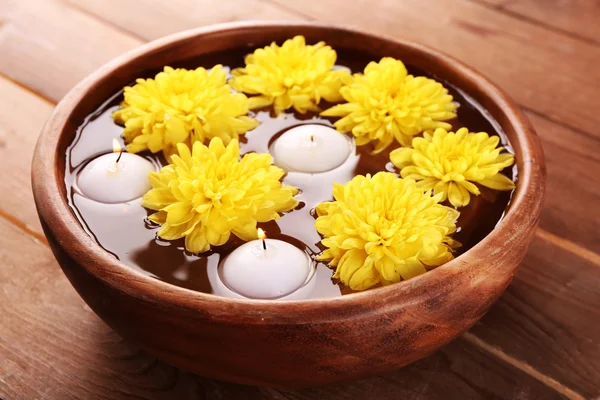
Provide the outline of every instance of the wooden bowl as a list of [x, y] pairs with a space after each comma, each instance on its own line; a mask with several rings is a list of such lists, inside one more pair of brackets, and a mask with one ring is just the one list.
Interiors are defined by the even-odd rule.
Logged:
[[[34, 155], [32, 177], [36, 204], [46, 236], [63, 271], [86, 303], [110, 326], [125, 338], [159, 358], [185, 370], [208, 377], [240, 383], [277, 386], [312, 386], [357, 378], [399, 368], [428, 355], [462, 333], [479, 320], [510, 283], [532, 239], [541, 209], [545, 184], [545, 169], [542, 150], [538, 138], [517, 105], [492, 83], [459, 61], [416, 43], [386, 38], [349, 29], [309, 23], [285, 22], [248, 22], [222, 25], [188, 31], [155, 41], [132, 51], [105, 65], [80, 83], [59, 103], [43, 130]], [[432, 73], [456, 85], [483, 105], [500, 124], [514, 147], [518, 168], [517, 187], [505, 217], [485, 239], [458, 258], [428, 273], [398, 284], [336, 298], [285, 302], [222, 298], [173, 286], [145, 275], [120, 262], [96, 244], [80, 225], [67, 203], [64, 179], [65, 153], [83, 119], [109, 97], [139, 76], [168, 64], [180, 63], [200, 55], [251, 45], [256, 46], [282, 41], [299, 33], [309, 42], [325, 41], [335, 49], [361, 51], [376, 60], [383, 56], [391, 56]]]

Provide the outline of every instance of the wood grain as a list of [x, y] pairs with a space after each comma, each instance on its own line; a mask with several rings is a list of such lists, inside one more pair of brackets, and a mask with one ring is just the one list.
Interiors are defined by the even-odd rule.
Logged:
[[600, 207], [595, 206], [600, 203], [600, 154], [598, 150], [600, 146], [600, 140], [585, 136], [531, 113], [527, 114], [541, 138], [546, 158], [549, 162], [547, 167], [548, 181], [545, 203], [540, 222], [540, 227], [554, 234], [578, 243], [593, 251], [600, 251]]
[[[594, 378], [598, 381], [597, 363], [587, 357], [597, 354], [598, 340], [592, 335], [599, 330], [589, 312], [581, 309], [581, 304], [574, 304], [565, 297], [575, 278], [578, 288], [589, 278], [591, 282], [596, 282], [591, 263], [581, 268], [581, 261], [571, 254], [567, 256], [555, 250], [556, 243], [544, 244], [538, 238], [527, 257], [523, 270], [530, 271], [517, 274], [515, 284], [508, 292], [509, 300], [503, 299], [477, 327], [477, 333], [509, 354], [523, 359], [535, 367], [576, 388], [588, 397], [599, 396], [597, 385], [592, 385]], [[81, 9], [77, 10], [54, 1], [42, 2], [38, 0], [14, 1], [0, 0], [0, 70], [13, 79], [48, 97], [57, 100], [78, 80], [105, 60], [142, 42], [120, 28], [108, 25], [118, 22], [103, 2], [68, 0]], [[170, 398], [169, 393], [189, 394], [188, 398], [205, 398], [203, 387], [218, 388], [210, 398], [283, 398], [279, 393], [261, 389], [250, 392], [244, 387], [228, 385], [197, 378], [181, 392], [166, 391], [162, 382], [153, 387], [152, 382], [168, 375], [188, 379], [183, 375], [124, 344], [90, 312], [77, 314], [87, 330], [104, 332], [95, 336], [98, 341], [90, 346], [102, 348], [104, 343], [112, 343], [109, 350], [95, 351], [94, 356], [101, 361], [100, 372], [85, 374], [88, 381], [84, 384], [76, 380], [55, 381], [51, 378], [55, 367], [63, 377], [62, 370], [70, 371], [65, 375], [72, 380], [79, 372], [68, 358], [60, 358], [63, 348], [50, 347], [46, 350], [48, 359], [59, 358], [61, 362], [52, 361], [52, 366], [40, 367], [39, 355], [26, 353], [31, 341], [47, 341], [45, 336], [30, 338], [25, 344], [17, 339], [7, 344], [3, 342], [0, 351], [0, 398], [89, 398], [89, 393], [98, 392], [98, 398]], [[366, 22], [355, 23], [358, 12], [335, 9], [337, 2], [325, 0], [320, 4], [302, 5], [290, 11], [290, 18], [309, 9], [317, 9], [316, 16], [335, 22], [362, 24], [368, 29], [385, 31], [389, 34], [406, 36], [413, 35], [414, 39], [443, 49], [449, 46], [446, 51], [465, 59], [461, 54], [470, 53], [469, 58], [506, 58], [506, 62], [514, 64], [515, 74], [522, 65], [521, 50], [510, 51], [520, 43], [498, 44], [508, 32], [520, 30], [533, 38], [522, 43], [532, 55], [524, 60], [529, 62], [540, 55], [545, 66], [548, 59], [557, 54], [571, 54], [560, 68], [573, 62], [574, 70], [581, 71], [581, 65], [590, 65], [588, 47], [573, 46], [573, 37], [564, 39], [558, 30], [548, 37], [543, 26], [531, 30], [526, 20], [513, 24], [514, 16], [500, 16], [493, 10], [474, 13], [471, 5], [464, 13], [464, 2], [457, 2], [449, 14], [447, 2], [424, 1], [428, 9], [437, 6], [441, 9], [437, 15], [448, 13], [440, 29], [430, 29], [433, 22], [424, 20], [424, 15], [414, 15], [415, 6], [409, 2], [390, 5], [384, 2], [382, 11]], [[527, 113], [544, 140], [544, 147], [549, 160], [549, 194], [541, 221], [544, 228], [571, 241], [568, 247], [584, 244], [591, 251], [597, 251], [599, 246], [597, 225], [599, 221], [597, 204], [597, 142], [583, 134], [594, 136], [598, 130], [592, 130], [575, 120], [567, 121], [574, 129], [549, 122], [549, 118], [564, 124], [563, 113], [556, 114], [551, 108], [540, 108], [531, 103], [525, 104], [534, 111]], [[22, 176], [23, 160], [30, 157], [31, 151], [12, 137], [23, 135], [25, 143], [36, 135], [42, 122], [28, 123], [38, 109], [40, 115], [49, 112], [49, 104], [5, 81], [1, 81], [0, 96], [4, 104], [0, 109], [0, 141], [5, 143], [4, 149], [0, 146], [0, 166], [15, 166], [15, 176], [6, 176], [0, 182], [0, 193], [17, 193], [16, 197], [0, 196], [0, 211], [37, 224], [28, 193], [28, 176]], [[573, 79], [553, 76], [549, 84], [548, 75], [557, 75], [552, 69], [532, 74], [528, 67], [526, 78], [537, 82], [507, 83], [506, 77], [512, 75], [504, 71], [496, 71], [492, 62], [485, 60], [477, 61], [487, 67], [485, 73], [505, 88], [511, 86], [511, 93], [526, 99], [538, 94], [551, 98], [544, 86], [560, 85]], [[190, 17], [185, 11], [170, 9], [168, 20], [163, 22], [153, 0], [144, 9], [153, 10], [143, 16], [153, 22], [146, 25], [138, 19], [129, 23], [137, 28], [133, 33], [144, 38], [160, 35], [161, 23], [169, 27], [165, 32], [170, 31], [187, 20], [191, 27], [198, 17], [199, 23], [218, 22], [222, 20], [203, 19], [206, 13], [216, 16], [227, 15], [231, 19], [240, 17], [205, 10]], [[41, 278], [38, 288], [55, 311], [76, 303], [82, 304], [68, 284], [44, 287], [44, 282], [57, 278], [63, 278], [55, 264], [53, 273]], [[333, 389], [308, 390], [285, 395], [302, 398], [326, 392], [333, 398], [353, 398], [354, 393], [368, 394], [392, 378], [383, 377]], [[15, 330], [26, 332], [35, 331], [47, 324], [52, 329], [73, 322], [51, 314], [44, 318], [49, 309], [32, 308], [29, 323], [13, 320]], [[49, 260], [36, 256], [27, 263], [23, 263], [21, 254], [14, 254], [12, 267], [6, 268], [8, 241], [0, 240], [0, 259], [7, 274], [22, 271], [37, 277], [34, 272]], [[485, 394], [485, 385], [492, 385], [495, 378], [512, 385], [520, 380], [511, 378], [511, 369], [501, 368], [491, 372], [474, 367], [460, 378], [486, 375], [478, 389]], [[488, 35], [480, 39], [454, 31], [466, 29], [453, 23], [462, 13], [475, 27], [484, 28], [488, 23], [499, 30], [491, 41]], [[570, 94], [553, 100], [562, 108], [564, 102], [569, 110], [587, 100], [594, 104], [596, 97], [574, 90], [575, 102]], [[29, 290], [21, 297], [5, 297], [5, 275], [1, 275], [0, 303], [17, 305], [28, 300]], [[10, 247], [26, 253], [39, 254], [28, 247], [31, 240], [15, 232], [16, 241], [10, 241]], [[573, 25], [582, 30], [597, 29], [598, 11], [586, 8], [586, 13], [593, 23], [582, 24], [582, 15]], [[420, 396], [418, 391], [411, 392], [415, 397], [434, 398], [441, 395], [437, 385], [436, 390], [426, 389]], [[552, 291], [544, 289], [545, 285], [561, 293], [564, 299], [557, 309], [545, 305], [555, 305]], [[593, 304], [594, 298], [584, 291], [577, 298], [583, 304]], [[534, 13], [527, 16], [552, 25], [558, 19], [538, 16]], [[7, 367], [18, 368], [27, 372], [20, 380], [7, 380], [17, 374]], [[393, 398], [394, 393], [402, 388], [381, 386], [381, 391]], [[520, 398], [536, 398], [536, 392], [525, 388]], [[451, 362], [455, 365], [465, 358], [458, 350]], [[51, 301], [66, 291], [71, 293], [65, 301]], [[458, 385], [444, 385], [442, 394], [451, 393]], [[457, 50], [463, 37], [468, 37], [465, 51]], [[473, 362], [489, 366], [488, 356]], [[68, 385], [72, 394], [67, 394], [56, 386]], [[269, 18], [269, 13], [276, 15], [278, 11], [267, 11], [267, 15], [252, 14], [260, 18]], [[527, 0], [518, 0], [512, 10], [522, 4], [535, 2]], [[571, 266], [575, 266], [577, 277], [565, 276], [564, 271], [575, 273]], [[18, 353], [22, 357], [29, 357], [30, 364], [13, 356]], [[539, 335], [548, 346], [542, 349], [538, 344]], [[149, 369], [157, 372], [149, 378], [143, 375]], [[513, 324], [524, 324], [516, 332], [512, 332]], [[98, 390], [104, 385], [113, 385], [114, 389]], [[564, 350], [551, 341], [555, 336]], [[549, 347], [552, 364], [545, 358]], [[98, 21], [93, 14], [98, 14], [105, 21]], [[404, 378], [401, 384], [415, 383]], [[97, 360], [78, 360], [97, 364]], [[236, 8], [227, 5], [234, 15]], [[561, 53], [553, 47], [564, 47]], [[219, 2], [210, 7], [223, 7]], [[18, 279], [12, 284], [20, 288]], [[4, 151], [7, 142], [11, 151]], [[123, 1], [125, 6], [136, 3]], [[356, 17], [347, 22], [348, 15]], [[572, 6], [576, 1], [564, 2]], [[566, 29], [562, 22], [558, 29]], [[83, 53], [86, 57], [72, 57]], [[6, 337], [2, 331], [0, 341]], [[539, 88], [532, 93], [532, 86]], [[411, 14], [415, 24], [410, 23]], [[11, 229], [2, 229], [13, 234]], [[537, 252], [545, 253], [541, 258]], [[0, 331], [6, 326], [2, 322]], [[46, 15], [53, 17], [47, 21]], [[464, 390], [460, 394], [471, 393]], [[121, 10], [116, 6], [114, 12]], [[94, 328], [97, 324], [103, 328]]]
[[[96, 16], [110, 24], [114, 25], [144, 40], [152, 40], [173, 33], [206, 25], [220, 23], [254, 19], [271, 20], [292, 20], [300, 18], [297, 13], [287, 11], [279, 6], [258, 0], [245, 0], [242, 7], [239, 2], [233, 1], [193, 0], [172, 0], [167, 2], [159, 0], [129, 0], [119, 1], [113, 0], [107, 1], [85, 0], [66, 0], [67, 3]], [[130, 18], [143, 11], [143, 18]]]
[[141, 41], [115, 29], [108, 28], [105, 24], [90, 16], [55, 0], [0, 0], [0, 20], [2, 24], [0, 32], [0, 72], [13, 80], [46, 98], [57, 101], [80, 80], [99, 66], [120, 54], [139, 45]]
[[502, 12], [509, 13], [513, 15], [550, 28], [568, 35], [597, 44], [600, 44], [600, 24], [598, 24], [598, 14], [600, 11], [600, 4], [595, 0], [546, 0], [542, 1], [534, 0], [478, 0], [497, 7]]
[[20, 221], [31, 231], [41, 234], [41, 227], [33, 202], [30, 182], [31, 159], [39, 131], [53, 108], [53, 104], [49, 103], [32, 93], [25, 90], [14, 83], [0, 77], [0, 94], [5, 100], [0, 108], [0, 130], [2, 134], [0, 146], [0, 170], [5, 171], [4, 175], [0, 182], [0, 209], [0, 213], [4, 213]]
[[3, 322], [0, 326], [0, 392], [0, 398], [8, 400], [51, 399], [239, 399], [342, 399], [361, 398], [394, 399], [401, 397], [436, 399], [446, 398], [447, 392], [460, 399], [518, 398], [555, 399], [562, 398], [558, 393], [513, 367], [493, 358], [477, 347], [463, 340], [450, 344], [440, 352], [405, 369], [388, 374], [351, 383], [320, 389], [285, 391], [222, 383], [187, 374], [157, 360], [125, 342], [102, 322], [82, 301], [61, 272], [48, 248], [34, 241], [24, 233], [0, 218], [0, 240], [6, 247], [0, 252], [2, 295], [12, 300], [0, 302]]
[[[0, 71], [12, 79], [30, 88], [41, 95], [56, 102], [76, 83], [102, 64], [142, 43], [140, 37], [151, 39], [167, 34], [201, 25], [252, 18], [275, 19], [295, 19], [295, 15], [279, 8], [254, 0], [247, 3], [243, 10], [251, 9], [251, 13], [245, 12], [234, 2], [215, 2], [206, 0], [199, 2], [182, 1], [164, 2], [129, 1], [119, 2], [103, 2], [80, 0], [71, 0], [67, 3], [56, 0], [0, 0], [0, 20], [4, 23], [0, 32], [0, 53], [7, 57], [0, 57]], [[96, 17], [102, 17], [120, 27], [109, 25]], [[144, 12], [144, 18], [131, 18], [139, 12]], [[57, 21], [68, 21], [67, 25]], [[180, 17], [173, 18], [174, 13]], [[43, 71], [39, 66], [44, 65]]]
[[545, 375], [559, 379], [561, 383], [575, 390], [588, 399], [600, 395], [600, 340], [598, 336], [598, 322], [600, 318], [600, 310], [597, 306], [600, 302], [600, 269], [598, 264], [594, 264], [574, 254], [559, 248], [551, 242], [538, 237], [533, 243], [513, 282], [500, 301], [470, 332], [487, 343], [492, 343], [507, 354], [517, 355], [520, 360]]

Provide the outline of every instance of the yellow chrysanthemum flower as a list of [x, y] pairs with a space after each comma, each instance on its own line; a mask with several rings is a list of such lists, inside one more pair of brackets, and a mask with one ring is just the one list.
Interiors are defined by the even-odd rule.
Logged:
[[339, 90], [347, 103], [334, 106], [320, 115], [343, 118], [335, 122], [336, 128], [342, 132], [352, 132], [356, 138], [356, 145], [363, 145], [375, 141], [374, 153], [381, 152], [396, 140], [404, 146], [409, 146], [413, 137], [424, 131], [439, 128], [451, 129], [451, 125], [442, 121], [455, 118], [457, 105], [448, 91], [440, 82], [424, 77], [415, 77], [409, 74], [401, 61], [385, 57], [379, 63], [373, 62], [369, 63], [362, 74], [355, 74], [348, 85]]
[[400, 148], [391, 152], [390, 157], [393, 164], [400, 169], [402, 177], [416, 180], [421, 188], [426, 191], [433, 190], [435, 194], [443, 196], [442, 201], [448, 199], [453, 206], [460, 207], [468, 205], [470, 201], [470, 194], [479, 195], [480, 191], [476, 184], [484, 186], [497, 190], [511, 190], [515, 187], [513, 182], [499, 172], [514, 163], [514, 155], [502, 151], [504, 147], [497, 147], [499, 143], [499, 136], [489, 137], [486, 132], [469, 133], [467, 128], [461, 128], [456, 133], [447, 131], [443, 129], [437, 129], [433, 134], [426, 132], [423, 138], [415, 138], [412, 142], [413, 148]]
[[220, 137], [212, 139], [208, 147], [199, 142], [194, 142], [192, 151], [184, 144], [177, 144], [178, 155], [171, 156], [172, 164], [164, 167], [158, 172], [151, 172], [148, 177], [153, 188], [143, 197], [142, 206], [159, 211], [148, 218], [158, 224], [162, 225], [158, 232], [159, 237], [166, 240], [173, 240], [185, 237], [185, 246], [188, 251], [195, 253], [205, 252], [212, 246], [219, 246], [227, 242], [231, 233], [244, 240], [251, 240], [257, 238], [257, 223], [280, 219], [278, 213], [288, 211], [296, 207], [298, 202], [294, 197], [299, 191], [291, 186], [283, 186], [280, 180], [284, 174], [283, 170], [272, 165], [272, 157], [268, 154], [248, 153], [240, 161], [240, 151], [238, 141], [233, 139], [226, 148]]
[[452, 247], [456, 244], [449, 235], [456, 231], [455, 223], [459, 214], [456, 210], [439, 204], [442, 195], [434, 196], [423, 192], [413, 180], [398, 178], [394, 173], [380, 172], [372, 176], [357, 176], [345, 185], [335, 184], [333, 192], [335, 201], [322, 203], [317, 208], [318, 217], [315, 223], [316, 230], [325, 237], [321, 243], [327, 248], [318, 259], [328, 260], [330, 265], [337, 267], [334, 276], [350, 288], [356, 290], [364, 290], [379, 284], [388, 284], [419, 275], [452, 259]]
[[251, 109], [259, 108], [273, 105], [277, 114], [292, 107], [298, 112], [319, 111], [318, 105], [321, 99], [331, 102], [336, 102], [342, 99], [339, 92], [343, 79], [350, 78], [350, 74], [345, 70], [340, 69], [332, 70], [335, 64], [337, 56], [335, 51], [323, 42], [312, 45], [306, 45], [304, 36], [298, 36], [288, 40], [280, 47], [274, 43], [269, 46], [257, 50], [245, 58], [246, 68], [239, 68], [232, 71], [233, 77], [230, 81], [231, 86], [236, 90], [249, 94], [258, 95], [249, 99]]
[[219, 136], [227, 145], [232, 139], [237, 139], [239, 135], [255, 128], [259, 123], [246, 115], [249, 111], [247, 98], [244, 94], [232, 93], [226, 82], [227, 75], [220, 64], [208, 71], [202, 67], [193, 70], [166, 68], [152, 79], [138, 79], [133, 87], [125, 87], [123, 107], [112, 115], [114, 119], [125, 126], [123, 135], [127, 144], [127, 151], [135, 153], [146, 150], [156, 153], [162, 150], [168, 156], [176, 151], [177, 143], [184, 143], [190, 146], [197, 141], [203, 142]]

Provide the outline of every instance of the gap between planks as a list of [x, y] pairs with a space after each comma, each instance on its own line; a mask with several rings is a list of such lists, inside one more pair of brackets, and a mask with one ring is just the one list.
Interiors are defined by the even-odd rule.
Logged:
[[50, 105], [54, 107], [58, 103], [52, 99], [33, 89], [29, 87], [7, 75], [0, 71], [0, 78], [1, 78], [10, 82], [17, 86], [26, 92], [31, 94], [41, 99]]
[[530, 376], [554, 390], [569, 399], [574, 400], [587, 400], [583, 396], [550, 377], [545, 375], [538, 371], [528, 364], [514, 358], [505, 353], [499, 348], [491, 345], [485, 342], [470, 332], [465, 332], [461, 337], [467, 341], [508, 364]]
[[277, 1], [271, 0], [259, 0], [260, 2], [268, 4], [273, 7], [295, 15], [307, 21], [318, 21], [318, 18], [306, 13], [304, 13], [292, 7], [278, 3]]
[[149, 41], [148, 40], [132, 31], [126, 29], [121, 26], [116, 24], [110, 20], [102, 17], [89, 11], [89, 10], [71, 2], [60, 1], [67, 7], [70, 8], [88, 16], [96, 20], [101, 23], [110, 27], [126, 36], [134, 38], [138, 40], [143, 44]]
[[560, 248], [583, 259], [596, 266], [600, 266], [600, 254], [581, 246], [576, 243], [547, 231], [540, 228], [535, 231], [535, 236]]
[[5, 212], [4, 210], [0, 209], [0, 216], [13, 225], [25, 233], [25, 234], [41, 244], [47, 247], [49, 247], [47, 240], [43, 233], [40, 232], [36, 229], [25, 223], [9, 213]]
[[[460, 1], [476, 4], [487, 8], [515, 19], [553, 32], [594, 46], [600, 46], [600, 41], [597, 41], [578, 34], [540, 21], [506, 8], [505, 8], [504, 4], [491, 4], [486, 1], [476, 0], [462, 0]], [[318, 20], [315, 17], [279, 3], [273, 0], [258, 0], [260, 1], [281, 9], [287, 12], [292, 13], [298, 16], [311, 21]]]
[[535, 115], [551, 123], [572, 131], [585, 137], [595, 141], [600, 142], [600, 136], [589, 132], [580, 128], [578, 128], [567, 123], [553, 118], [536, 110], [521, 104], [518, 106], [523, 110]]
[[523, 22], [525, 22], [567, 37], [589, 44], [596, 46], [600, 46], [600, 41], [592, 39], [571, 31], [548, 24], [525, 15], [511, 10], [505, 7], [506, 3], [500, 4], [491, 4], [486, 1], [476, 0], [462, 0], [480, 5], [487, 8]]

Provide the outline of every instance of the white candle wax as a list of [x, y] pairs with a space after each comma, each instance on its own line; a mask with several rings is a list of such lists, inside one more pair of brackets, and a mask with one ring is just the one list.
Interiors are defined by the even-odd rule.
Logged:
[[273, 144], [272, 153], [276, 163], [288, 171], [311, 173], [317, 173], [332, 170], [340, 166], [349, 157], [352, 147], [350, 139], [345, 135], [328, 126], [316, 124], [305, 124], [291, 129], [283, 133]]
[[262, 240], [255, 240], [244, 244], [228, 255], [221, 266], [221, 278], [227, 287], [235, 293], [247, 298], [260, 299], [272, 299], [284, 297], [302, 288], [309, 279], [313, 271], [312, 263], [307, 254], [293, 245], [280, 240], [270, 239], [265, 239], [267, 250], [263, 248]]
[[151, 187], [148, 177], [148, 173], [155, 170], [153, 164], [145, 158], [129, 153], [123, 153], [117, 163], [118, 153], [110, 153], [98, 157], [87, 164], [77, 177], [77, 187], [83, 195], [98, 202], [111, 204], [127, 202], [143, 196]]

